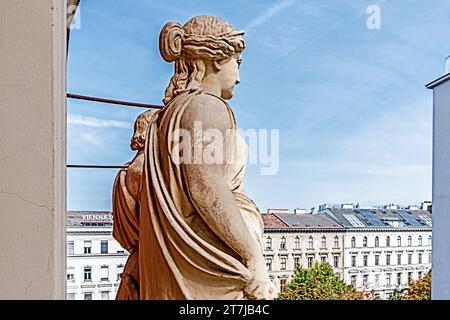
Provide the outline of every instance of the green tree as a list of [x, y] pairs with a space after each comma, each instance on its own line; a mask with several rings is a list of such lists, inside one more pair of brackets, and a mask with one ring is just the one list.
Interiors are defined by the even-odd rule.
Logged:
[[294, 272], [294, 278], [288, 283], [283, 291], [279, 295], [277, 299], [282, 300], [351, 300], [372, 299], [372, 293], [358, 291], [352, 286], [346, 284], [338, 275], [334, 273], [332, 266], [327, 263], [323, 264], [316, 262], [312, 268], [305, 268], [299, 265]]
[[405, 294], [402, 295], [401, 300], [431, 300], [431, 271], [429, 271], [425, 276], [417, 280], [411, 282], [406, 290]]

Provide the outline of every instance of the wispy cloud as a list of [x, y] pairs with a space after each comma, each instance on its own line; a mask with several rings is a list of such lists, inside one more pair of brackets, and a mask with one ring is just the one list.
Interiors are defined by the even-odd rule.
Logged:
[[79, 114], [68, 114], [67, 120], [68, 119], [69, 124], [81, 125], [91, 127], [109, 127], [126, 128], [130, 128], [133, 126], [127, 122], [123, 121], [111, 120], [101, 119], [93, 117], [86, 117]]
[[249, 31], [251, 29], [269, 21], [272, 17], [291, 6], [297, 2], [296, 0], [284, 0], [280, 2], [273, 5], [267, 9], [259, 16], [252, 20], [245, 28], [246, 31]]

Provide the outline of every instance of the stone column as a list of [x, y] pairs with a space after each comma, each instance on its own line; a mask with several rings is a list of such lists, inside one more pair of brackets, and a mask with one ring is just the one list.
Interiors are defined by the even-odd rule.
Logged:
[[449, 73], [427, 85], [427, 88], [433, 89], [433, 185], [432, 220], [433, 224], [432, 229], [433, 238], [432, 243], [432, 299], [450, 299], [450, 279], [449, 275], [450, 269], [450, 164], [450, 73]]
[[66, 157], [66, 112], [65, 97], [66, 59], [65, 26], [66, 0], [0, 0], [0, 299], [65, 299], [66, 268], [65, 239], [66, 181], [65, 169]]

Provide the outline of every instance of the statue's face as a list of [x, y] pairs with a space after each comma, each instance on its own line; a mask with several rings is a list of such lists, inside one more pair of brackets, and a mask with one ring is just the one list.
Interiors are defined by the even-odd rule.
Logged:
[[224, 62], [221, 67], [217, 75], [217, 79], [221, 84], [221, 97], [226, 100], [233, 98], [233, 91], [235, 86], [240, 82], [239, 73], [239, 68], [241, 61], [241, 55], [237, 54]]

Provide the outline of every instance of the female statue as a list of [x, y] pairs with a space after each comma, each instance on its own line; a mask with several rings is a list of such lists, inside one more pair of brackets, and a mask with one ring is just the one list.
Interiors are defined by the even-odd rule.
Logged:
[[122, 227], [120, 216], [137, 212], [138, 246], [138, 272], [137, 285], [140, 299], [273, 299], [274, 289], [267, 272], [262, 251], [262, 240], [263, 224], [260, 213], [253, 201], [246, 196], [243, 189], [243, 178], [247, 156], [247, 145], [236, 132], [236, 123], [233, 112], [225, 100], [232, 99], [234, 86], [239, 83], [239, 67], [244, 46], [243, 32], [236, 30], [220, 18], [209, 16], [196, 16], [182, 26], [171, 21], [165, 25], [160, 34], [160, 52], [165, 61], [175, 62], [175, 72], [165, 93], [164, 108], [153, 115], [148, 126], [143, 154], [144, 159], [136, 207], [131, 210], [125, 209], [127, 201], [122, 201], [124, 192], [115, 189], [129, 187], [126, 183], [122, 185], [116, 184], [114, 192], [114, 229], [122, 229], [114, 234], [119, 242], [127, 237], [127, 227]]

